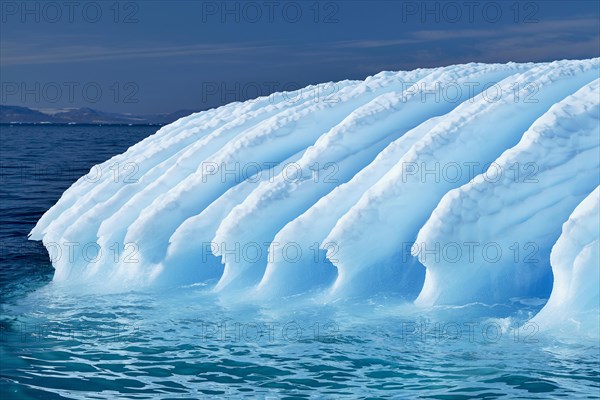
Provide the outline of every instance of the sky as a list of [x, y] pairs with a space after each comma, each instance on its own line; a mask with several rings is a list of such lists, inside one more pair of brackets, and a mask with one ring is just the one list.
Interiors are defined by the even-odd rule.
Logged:
[[182, 109], [201, 110], [282, 90], [293, 90], [314, 83], [364, 78], [384, 70], [402, 70], [470, 62], [535, 62], [600, 56], [600, 1], [401, 1], [313, 1], [161, 1], [157, 0], [129, 1], [102, 0], [16, 1], [0, 0], [0, 103], [38, 108], [88, 107], [104, 111], [137, 114], [167, 113]]

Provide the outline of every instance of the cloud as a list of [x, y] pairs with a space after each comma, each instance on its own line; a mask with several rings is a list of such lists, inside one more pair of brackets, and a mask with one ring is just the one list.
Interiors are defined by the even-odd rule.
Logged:
[[[4, 66], [34, 64], [46, 64], [117, 60], [184, 57], [217, 56], [235, 56], [246, 55], [261, 51], [273, 51], [280, 50], [281, 46], [270, 44], [244, 43], [217, 43], [209, 44], [148, 46], [141, 44], [134, 47], [120, 48], [114, 48], [103, 46], [74, 45], [55, 47], [50, 47], [43, 44], [25, 44], [17, 42], [3, 42], [0, 51], [0, 64]], [[208, 62], [212, 59], [208, 57], [204, 60]]]
[[[438, 66], [475, 61], [481, 62], [536, 61], [548, 61], [557, 59], [598, 57], [600, 53], [600, 22], [594, 18], [580, 17], [575, 19], [565, 20], [546, 20], [535, 23], [504, 26], [496, 25], [486, 28], [418, 30], [404, 34], [402, 38], [364, 41], [338, 41], [330, 44], [330, 49], [336, 49], [345, 52], [357, 53], [362, 52], [363, 60], [355, 65], [355, 70], [373, 74], [382, 69], [394, 70]], [[385, 47], [390, 48], [383, 54], [379, 52], [371, 57], [364, 54], [364, 49], [373, 51]]]
[[[451, 29], [425, 29], [406, 32], [399, 30], [396, 37], [389, 37], [309, 43], [303, 42], [292, 46], [275, 38], [268, 42], [246, 42], [183, 44], [140, 42], [134, 44], [110, 46], [102, 41], [102, 37], [87, 37], [60, 35], [42, 38], [25, 35], [11, 41], [3, 40], [0, 44], [0, 63], [3, 67], [33, 64], [41, 65], [49, 64], [151, 59], [159, 60], [168, 58], [173, 62], [183, 62], [192, 64], [245, 63], [255, 55], [275, 63], [275, 67], [291, 63], [295, 65], [311, 65], [324, 62], [341, 64], [350, 62], [357, 71], [375, 72], [379, 69], [404, 69], [422, 66], [444, 65], [469, 61], [496, 62], [517, 61], [538, 61], [562, 58], [577, 58], [597, 56], [600, 48], [599, 21], [593, 18], [580, 16], [566, 20], [546, 20], [535, 23], [506, 25], [490, 24], [485, 27], [455, 27]], [[82, 42], [103, 44], [86, 44]]]

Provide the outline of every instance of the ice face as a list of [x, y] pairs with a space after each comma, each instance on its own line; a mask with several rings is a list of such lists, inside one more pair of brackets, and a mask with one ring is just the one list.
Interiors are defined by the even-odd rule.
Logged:
[[562, 228], [562, 233], [552, 249], [550, 258], [554, 277], [554, 284], [550, 298], [545, 306], [532, 321], [546, 329], [550, 327], [567, 335], [571, 335], [575, 332], [591, 336], [597, 336], [600, 323], [600, 213], [600, 187], [598, 187], [578, 205]]
[[[95, 168], [71, 186], [31, 231], [31, 239], [42, 240], [51, 253], [56, 246], [75, 242], [100, 248], [100, 256], [91, 260], [80, 252], [53, 260], [57, 284], [92, 283], [100, 290], [114, 291], [198, 283], [224, 295], [236, 290], [265, 299], [316, 291], [331, 300], [384, 292], [426, 305], [505, 301], [516, 296], [549, 297], [553, 283], [549, 252], [574, 208], [599, 185], [598, 79], [599, 59], [535, 64], [471, 64], [396, 72], [384, 72], [360, 81], [329, 83], [228, 105], [181, 119]], [[575, 278], [557, 278], [558, 271], [594, 269], [587, 254], [569, 262], [565, 253], [585, 251], [561, 236], [551, 257], [557, 293]], [[567, 294], [547, 304], [567, 304]], [[497, 259], [491, 252], [500, 248], [503, 254]]]

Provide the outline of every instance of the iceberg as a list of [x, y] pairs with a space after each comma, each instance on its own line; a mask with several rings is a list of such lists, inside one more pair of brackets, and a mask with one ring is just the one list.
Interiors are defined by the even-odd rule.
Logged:
[[[566, 60], [547, 63], [469, 64], [376, 74], [361, 81], [330, 82], [228, 105], [184, 117], [93, 169], [69, 188], [31, 231], [30, 238], [45, 243], [55, 268], [54, 283], [110, 292], [197, 284], [224, 297], [239, 292], [257, 299], [274, 299], [308, 293], [320, 295], [326, 301], [385, 293], [424, 306], [506, 302], [523, 297], [551, 298], [538, 318], [541, 324], [551, 312], [584, 313], [599, 295], [582, 276], [598, 274], [597, 252], [598, 236], [590, 222], [598, 209], [600, 59]], [[334, 93], [325, 97], [314, 96], [333, 89]]]

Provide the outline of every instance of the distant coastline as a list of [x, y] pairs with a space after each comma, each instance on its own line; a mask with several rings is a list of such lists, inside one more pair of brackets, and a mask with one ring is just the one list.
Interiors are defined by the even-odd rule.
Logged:
[[170, 124], [168, 123], [84, 123], [74, 122], [70, 123], [52, 122], [0, 122], [0, 126], [16, 126], [14, 125], [22, 126], [132, 126], [136, 127], [155, 126], [162, 126]]
[[137, 115], [105, 112], [89, 108], [32, 108], [20, 106], [4, 105], [0, 105], [0, 125], [90, 125], [97, 126], [101, 125], [130, 126], [138, 125], [145, 126], [162, 126], [173, 122], [178, 119], [198, 111], [196, 110], [179, 110], [172, 113], [157, 114], [151, 115]]

